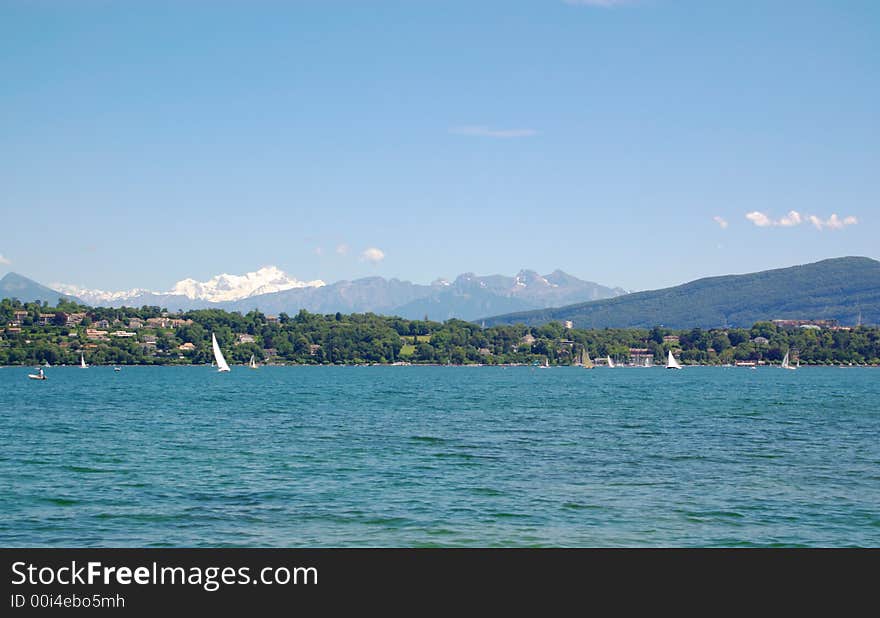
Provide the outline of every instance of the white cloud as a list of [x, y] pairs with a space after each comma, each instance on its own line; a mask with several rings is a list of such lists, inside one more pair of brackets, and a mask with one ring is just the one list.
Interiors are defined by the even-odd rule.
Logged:
[[540, 134], [538, 130], [527, 128], [501, 129], [495, 129], [485, 126], [461, 126], [450, 129], [450, 133], [460, 135], [482, 137], [499, 138], [503, 139], [508, 138], [515, 138], [532, 137]]
[[726, 221], [723, 217], [719, 216], [715, 216], [714, 218], [713, 216], [713, 221], [715, 221], [721, 229], [726, 229], [729, 225], [728, 221]]
[[773, 219], [766, 214], [759, 211], [754, 211], [746, 214], [745, 217], [758, 227], [769, 227], [774, 226], [789, 227], [793, 227], [801, 224], [804, 220], [802, 215], [796, 211], [792, 210], [785, 216], [777, 220]]
[[315, 255], [320, 256], [322, 256], [324, 252], [323, 248], [319, 246], [320, 247], [316, 247], [314, 250]]
[[368, 261], [374, 263], [378, 263], [382, 261], [385, 257], [385, 253], [380, 249], [373, 247], [371, 247], [362, 252], [361, 257], [362, 261]]
[[766, 214], [759, 211], [748, 212], [745, 217], [758, 227], [794, 227], [808, 221], [818, 230], [831, 229], [841, 229], [849, 225], [854, 225], [858, 223], [857, 217], [850, 216], [840, 219], [837, 214], [833, 214], [827, 219], [823, 219], [815, 215], [803, 215], [796, 211], [792, 210], [785, 216], [776, 221]]
[[847, 226], [858, 224], [858, 219], [853, 216], [848, 216], [842, 219], [840, 219], [836, 213], [830, 216], [826, 221], [816, 216], [810, 216], [809, 220], [817, 230], [829, 229], [833, 230], [842, 229]]
[[336, 253], [339, 255], [344, 256], [348, 254], [349, 252], [349, 246], [343, 243], [344, 244], [339, 244], [336, 248]]
[[757, 211], [752, 212], [748, 213], [744, 216], [757, 226], [761, 227], [765, 227], [774, 225], [774, 222], [765, 214], [761, 212]]
[[799, 225], [803, 222], [802, 216], [796, 211], [791, 210], [788, 215], [780, 219], [777, 224], [784, 227], [791, 227]]
[[0, 255], [0, 264], [5, 265], [9, 265], [13, 262], [12, 261], [1, 254]]

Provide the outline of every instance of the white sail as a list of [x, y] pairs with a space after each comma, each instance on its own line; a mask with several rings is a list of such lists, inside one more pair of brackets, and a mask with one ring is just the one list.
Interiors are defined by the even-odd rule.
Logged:
[[610, 355], [606, 357], [608, 367], [610, 368], [614, 368], [616, 366], [615, 365], [610, 356]]
[[[790, 360], [790, 354], [791, 353], [787, 352], [784, 357], [781, 367], [784, 369], [794, 370], [796, 367], [791, 365]], [[799, 359], [798, 362], [799, 364]]]
[[252, 369], [257, 369], [258, 367], [255, 361], [255, 355], [252, 354], [252, 355], [249, 362], [249, 367]]
[[218, 368], [218, 372], [227, 372], [231, 371], [222, 353], [218, 343], [216, 337], [212, 331], [212, 346], [216, 363]]
[[644, 367], [651, 367], [652, 365], [651, 361], [649, 358], [645, 358], [644, 361]]
[[668, 356], [666, 368], [669, 369], [681, 369], [681, 366], [675, 358], [671, 350], [668, 351]]
[[83, 353], [81, 353], [81, 362], [80, 367], [83, 368], [87, 368], [88, 366], [85, 361]]
[[587, 351], [585, 347], [583, 352], [583, 356], [582, 363], [583, 367], [590, 369], [594, 368], [594, 364]]

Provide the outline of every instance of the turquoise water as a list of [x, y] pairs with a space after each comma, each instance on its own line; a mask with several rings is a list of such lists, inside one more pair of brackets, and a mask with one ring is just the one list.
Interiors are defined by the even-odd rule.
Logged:
[[152, 368], [50, 368], [46, 383], [26, 380], [30, 368], [0, 368], [0, 546], [880, 546], [880, 369], [803, 368], [795, 373], [778, 369], [690, 368], [677, 372], [655, 369], [383, 367], [271, 367], [220, 374], [206, 367]]

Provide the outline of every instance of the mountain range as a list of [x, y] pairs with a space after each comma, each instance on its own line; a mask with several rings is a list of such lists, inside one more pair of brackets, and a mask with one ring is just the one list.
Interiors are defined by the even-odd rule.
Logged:
[[373, 277], [327, 284], [321, 280], [302, 282], [271, 266], [243, 275], [219, 275], [203, 282], [185, 278], [165, 293], [137, 289], [126, 292], [108, 292], [63, 285], [45, 286], [12, 272], [0, 280], [0, 296], [54, 303], [62, 296], [91, 306], [160, 306], [172, 311], [207, 308], [246, 312], [256, 309], [268, 314], [295, 313], [301, 309], [317, 313], [374, 313], [416, 319], [446, 320], [453, 317], [492, 325], [518, 323], [537, 325], [551, 321], [571, 321], [575, 327], [595, 328], [664, 326], [670, 328], [749, 326], [758, 321], [774, 319], [834, 319], [843, 324], [880, 323], [880, 262], [866, 257], [844, 257], [809, 264], [748, 274], [711, 277], [664, 289], [634, 293], [578, 279], [559, 270], [543, 276], [526, 269], [513, 276], [463, 274], [451, 281], [439, 279], [426, 286], [392, 278]]
[[291, 277], [279, 269], [270, 266], [242, 275], [221, 274], [204, 282], [188, 279], [177, 282], [169, 292], [157, 292], [138, 288], [120, 292], [87, 289], [71, 285], [55, 284], [50, 289], [15, 273], [9, 273], [0, 282], [0, 295], [25, 300], [44, 300], [52, 305], [62, 295], [91, 306], [160, 306], [173, 311], [208, 308], [245, 312], [256, 309], [268, 314], [295, 313], [301, 309], [319, 313], [360, 313], [369, 312], [419, 319], [427, 315], [434, 320], [456, 318], [471, 320], [487, 315], [540, 308], [612, 297], [626, 293], [622, 289], [608, 287], [582, 280], [558, 270], [545, 276], [529, 270], [522, 270], [516, 276], [462, 274], [452, 281], [439, 279], [427, 286], [392, 278], [372, 277], [329, 284], [319, 280], [304, 282]]
[[826, 260], [810, 264], [747, 274], [705, 278], [671, 288], [635, 293], [604, 300], [523, 312], [516, 312], [484, 319], [486, 325], [522, 323], [535, 326], [551, 321], [571, 321], [575, 327], [587, 328], [646, 327], [660, 325], [670, 328], [748, 327], [759, 321], [775, 319], [833, 319], [843, 324], [880, 323], [880, 262], [866, 257], [846, 257]]

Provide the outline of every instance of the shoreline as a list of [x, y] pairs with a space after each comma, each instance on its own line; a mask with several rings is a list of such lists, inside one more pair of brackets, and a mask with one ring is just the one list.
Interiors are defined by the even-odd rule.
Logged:
[[[272, 363], [259, 365], [259, 368], [316, 368], [347, 367], [355, 368], [374, 367], [430, 367], [453, 368], [508, 368], [557, 369], [562, 368], [585, 369], [581, 366], [560, 364], [547, 367], [519, 363], [505, 364], [479, 364], [473, 363], [461, 364], [415, 363], [402, 364], [398, 363], [354, 363], [324, 364]], [[180, 364], [176, 363], [160, 364], [91, 364], [88, 368], [153, 368], [168, 367], [217, 369], [213, 366], [202, 364]], [[842, 368], [846, 369], [863, 368], [880, 368], [880, 364], [802, 364], [799, 368]], [[15, 365], [0, 365], [0, 369], [28, 369], [41, 367], [45, 369], [72, 368], [83, 369], [78, 365], [56, 365], [44, 366], [32, 364], [19, 364]], [[747, 366], [734, 366], [718, 364], [683, 364], [683, 368], [753, 369]], [[666, 369], [665, 365], [658, 364], [648, 367], [623, 365], [612, 368], [600, 365], [593, 368], [598, 370], [621, 369]], [[780, 363], [759, 365], [756, 369], [781, 369]], [[246, 369], [250, 367], [246, 364], [234, 364], [230, 367]]]

